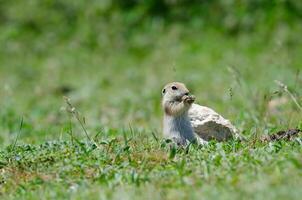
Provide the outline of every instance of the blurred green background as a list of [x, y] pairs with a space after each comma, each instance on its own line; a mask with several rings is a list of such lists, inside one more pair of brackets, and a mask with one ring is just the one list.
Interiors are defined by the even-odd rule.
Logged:
[[[88, 0], [0, 0], [0, 199], [7, 199], [130, 199], [259, 199], [301, 199], [301, 182], [302, 154], [301, 137], [297, 137], [294, 141], [260, 142], [259, 137], [289, 128], [302, 127], [302, 71], [302, 1], [296, 0]], [[220, 143], [213, 141], [204, 146], [189, 145], [185, 148], [177, 148], [160, 139], [162, 122], [162, 112], [160, 104], [162, 86], [171, 81], [183, 81], [197, 98], [197, 103], [210, 107], [229, 119], [246, 136], [247, 142], [231, 141]], [[64, 96], [69, 97], [93, 142], [88, 142], [79, 122], [67, 111]], [[279, 86], [276, 80], [286, 85], [288, 90]]]
[[301, 71], [302, 67], [302, 2], [294, 0], [166, 0], [93, 0], [89, 1], [81, 0], [0, 0], [0, 144], [6, 145], [11, 144], [18, 131], [22, 116], [24, 121], [20, 140], [25, 143], [40, 143], [47, 140], [69, 137], [64, 134], [64, 129], [72, 119], [64, 109], [65, 104], [62, 96], [68, 96], [81, 115], [85, 116], [87, 129], [93, 134], [102, 129], [118, 130], [131, 127], [149, 132], [154, 131], [160, 136], [161, 125], [160, 92], [163, 85], [174, 80], [185, 82], [196, 96], [199, 104], [210, 106], [231, 120], [247, 136], [257, 133], [261, 135], [277, 129], [300, 126], [302, 113], [289, 97], [273, 80], [278, 80], [289, 86], [290, 91], [301, 105], [302, 85]]

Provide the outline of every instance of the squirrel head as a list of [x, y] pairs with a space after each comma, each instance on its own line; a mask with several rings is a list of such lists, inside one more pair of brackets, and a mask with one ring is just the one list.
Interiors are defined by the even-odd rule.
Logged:
[[188, 96], [190, 92], [185, 85], [185, 84], [178, 82], [174, 82], [166, 84], [162, 90], [162, 95], [163, 101], [178, 101], [180, 102], [184, 96]]

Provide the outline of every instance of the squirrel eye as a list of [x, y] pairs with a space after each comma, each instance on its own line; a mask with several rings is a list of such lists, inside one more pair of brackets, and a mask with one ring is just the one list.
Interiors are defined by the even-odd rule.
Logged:
[[176, 86], [172, 86], [172, 90], [177, 90], [177, 87]]

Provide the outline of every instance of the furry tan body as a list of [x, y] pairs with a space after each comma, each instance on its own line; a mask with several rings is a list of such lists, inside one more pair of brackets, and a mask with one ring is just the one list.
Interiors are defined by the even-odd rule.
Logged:
[[179, 144], [187, 144], [187, 142], [196, 142], [200, 144], [206, 144], [208, 140], [224, 141], [233, 138], [243, 139], [242, 138], [235, 126], [233, 126], [231, 122], [220, 115], [210, 108], [192, 103], [195, 101], [195, 97], [189, 93], [189, 91], [183, 83], [174, 82], [166, 85], [162, 91], [162, 105], [164, 112], [163, 127], [163, 131], [164, 137], [172, 139]]

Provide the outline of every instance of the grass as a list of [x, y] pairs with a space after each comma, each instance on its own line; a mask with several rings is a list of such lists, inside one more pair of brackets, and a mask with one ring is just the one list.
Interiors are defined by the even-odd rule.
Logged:
[[[2, 199], [100, 199], [243, 199], [300, 199], [302, 182], [301, 137], [292, 142], [282, 141], [263, 144], [256, 139], [260, 136], [293, 127], [302, 127], [301, 111], [297, 105], [301, 105], [302, 87], [301, 69], [302, 65], [301, 55], [302, 51], [301, 26], [278, 26], [274, 30], [240, 34], [236, 37], [228, 36], [213, 30], [200, 30], [197, 26], [175, 23], [165, 27], [160, 21], [142, 27], [134, 33], [124, 35], [123, 28], [104, 22], [104, 31], [98, 37], [89, 35], [84, 26], [69, 38], [57, 38], [49, 32], [39, 35], [30, 33], [19, 34], [15, 27], [1, 27], [0, 41], [1, 47], [0, 62], [0, 145], [0, 194]], [[196, 96], [199, 104], [210, 106], [231, 120], [242, 132], [248, 138], [247, 142], [232, 141], [221, 143], [212, 142], [207, 146], [190, 146], [182, 148], [175, 147], [161, 138], [161, 122], [160, 93], [162, 85], [173, 80], [185, 82]], [[75, 117], [64, 100], [63, 96], [68, 96], [77, 113]], [[274, 80], [280, 81], [288, 86], [288, 93], [278, 86]]]
[[183, 149], [175, 149], [164, 141], [157, 141], [149, 137], [141, 135], [134, 135], [126, 140], [114, 138], [97, 140], [97, 145], [78, 141], [74, 144], [70, 141], [51, 141], [36, 145], [21, 145], [13, 150], [8, 148], [1, 154], [2, 176], [2, 186], [1, 191], [4, 195], [4, 199], [18, 198], [25, 199], [38, 199], [42, 197], [46, 199], [63, 199], [67, 198], [80, 199], [87, 197], [95, 200], [100, 197], [114, 199], [139, 199], [143, 198], [160, 199], [188, 198], [197, 199], [201, 197], [212, 198], [238, 199], [244, 196], [248, 199], [261, 199], [265, 198], [280, 199], [298, 199], [300, 194], [301, 174], [301, 142], [280, 142], [269, 144], [230, 142], [226, 143], [212, 143], [206, 147], [189, 146]]

